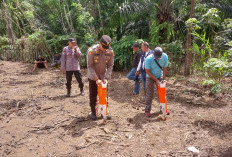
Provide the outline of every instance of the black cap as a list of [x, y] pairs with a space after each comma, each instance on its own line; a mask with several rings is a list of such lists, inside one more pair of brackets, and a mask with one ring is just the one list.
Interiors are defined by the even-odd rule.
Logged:
[[134, 43], [131, 48], [135, 48], [138, 47], [139, 49], [139, 44], [138, 43]]
[[161, 47], [156, 47], [154, 50], [154, 55], [155, 59], [161, 59], [163, 51]]
[[76, 43], [76, 40], [73, 38], [69, 38], [69, 42], [74, 43]]
[[86, 44], [86, 46], [91, 47], [91, 45], [88, 41]]
[[100, 41], [101, 43], [103, 48], [105, 49], [109, 49], [110, 44], [111, 42], [111, 38], [107, 35], [103, 35]]

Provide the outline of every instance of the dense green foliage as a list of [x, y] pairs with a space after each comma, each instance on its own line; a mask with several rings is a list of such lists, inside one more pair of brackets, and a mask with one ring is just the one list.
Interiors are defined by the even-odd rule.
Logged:
[[85, 61], [86, 50], [85, 43], [88, 42], [94, 44], [98, 43], [99, 38], [104, 34], [110, 35], [113, 39], [112, 46], [115, 52], [115, 70], [127, 70], [131, 68], [132, 53], [131, 46], [133, 42], [139, 42], [148, 41], [152, 48], [158, 46], [162, 46], [169, 56], [170, 64], [170, 75], [183, 74], [185, 65], [186, 47], [186, 39], [188, 28], [191, 30], [191, 37], [192, 69], [192, 73], [200, 71], [202, 75], [210, 78], [219, 79], [224, 76], [230, 76], [231, 74], [232, 40], [232, 2], [228, 0], [195, 0], [193, 19], [190, 16], [191, 0], [106, 0], [24, 0], [0, 0], [0, 58], [16, 60], [28, 62], [32, 62], [38, 54], [42, 54], [50, 62], [55, 52], [61, 52], [63, 47], [67, 45], [67, 39], [70, 37], [75, 37], [84, 55], [81, 65], [86, 66], [86, 59]]

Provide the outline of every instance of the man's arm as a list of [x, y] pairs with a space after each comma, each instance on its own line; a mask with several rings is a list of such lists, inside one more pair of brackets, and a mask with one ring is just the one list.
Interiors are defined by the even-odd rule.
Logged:
[[114, 52], [112, 52], [111, 56], [107, 69], [105, 77], [105, 79], [109, 80], [111, 77], [114, 64]]
[[141, 63], [142, 65], [141, 61], [141, 57], [138, 65], [137, 70], [138, 71], [142, 70], [141, 69]]
[[141, 57], [138, 65], [137, 68], [135, 75], [136, 76], [138, 76], [141, 69], [141, 65], [142, 65], [141, 61]]
[[166, 78], [168, 65], [168, 56], [165, 57], [165, 62], [163, 70], [163, 77], [162, 75], [164, 81]]
[[150, 69], [145, 69], [147, 74], [149, 75], [149, 77], [157, 83], [159, 83], [159, 81], [150, 71]]
[[66, 52], [67, 51], [63, 50], [61, 58], [61, 68], [59, 68], [63, 71], [65, 71], [66, 67]]
[[80, 47], [76, 47], [75, 49], [74, 47], [75, 54], [73, 55], [75, 55], [77, 59], [81, 58], [82, 54], [79, 48]]
[[47, 62], [44, 58], [42, 61], [43, 63], [47, 63]]
[[167, 67], [164, 67], [163, 70], [163, 80], [165, 80], [167, 73]]
[[88, 53], [87, 60], [87, 66], [91, 79], [95, 80], [96, 81], [99, 79], [93, 67], [94, 65], [94, 57], [93, 52], [91, 49]]

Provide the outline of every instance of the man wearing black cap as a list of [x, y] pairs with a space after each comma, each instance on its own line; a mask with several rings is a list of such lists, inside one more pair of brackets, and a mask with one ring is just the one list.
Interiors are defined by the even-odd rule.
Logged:
[[[168, 58], [167, 54], [163, 52], [162, 48], [158, 47], [156, 47], [152, 56], [151, 54], [145, 61], [145, 67], [147, 75], [146, 84], [146, 98], [145, 102], [146, 106], [145, 109], [145, 113], [147, 117], [148, 117], [152, 116], [150, 115], [151, 107], [153, 96], [155, 89], [160, 82], [161, 81], [165, 80], [167, 73], [168, 62]], [[158, 91], [157, 92], [158, 94]]]
[[136, 71], [139, 63], [140, 61], [140, 59], [143, 53], [142, 51], [139, 51], [139, 45], [138, 43], [134, 43], [132, 46], [133, 52], [135, 53], [133, 59], [133, 66], [130, 72], [128, 73], [127, 78], [131, 80], [134, 80], [135, 81], [134, 88], [134, 94], [137, 95], [138, 95], [140, 90], [140, 86], [139, 82], [140, 78], [139, 76], [135, 76]]
[[81, 57], [82, 54], [78, 46], [76, 46], [76, 42], [74, 38], [70, 38], [69, 41], [69, 46], [64, 47], [62, 54], [61, 61], [61, 70], [64, 74], [66, 71], [66, 76], [67, 84], [66, 82], [67, 93], [66, 97], [70, 97], [71, 91], [71, 85], [73, 73], [76, 79], [79, 84], [80, 91], [82, 96], [84, 95], [84, 89], [83, 91], [84, 85], [82, 81], [82, 77], [80, 72], [80, 68], [79, 61]]
[[87, 58], [87, 66], [88, 70], [87, 74], [89, 82], [89, 92], [90, 104], [92, 115], [91, 113], [92, 120], [96, 120], [96, 108], [98, 89], [98, 85], [101, 85], [102, 82], [105, 82], [111, 78], [114, 62], [114, 53], [111, 47], [110, 48], [111, 39], [108, 35], [103, 35], [98, 45], [93, 46], [93, 48], [89, 50]]

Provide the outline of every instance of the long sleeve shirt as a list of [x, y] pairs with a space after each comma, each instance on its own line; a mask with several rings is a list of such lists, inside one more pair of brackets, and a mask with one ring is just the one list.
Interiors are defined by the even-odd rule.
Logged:
[[144, 53], [141, 57], [137, 68], [137, 71], [145, 70], [145, 59], [150, 55], [154, 53], [152, 52], [154, 51], [150, 50], [149, 51]]
[[142, 51], [139, 51], [134, 55], [133, 60], [133, 65], [132, 63], [133, 68], [137, 68], [140, 61], [140, 59], [143, 53]]
[[101, 80], [105, 79], [109, 80], [111, 77], [112, 72], [114, 63], [114, 53], [112, 49], [109, 49], [105, 51], [107, 52], [103, 52], [99, 49], [98, 44], [91, 49], [89, 49], [89, 50], [87, 58], [87, 66], [88, 70], [87, 75], [90, 80], [92, 80], [96, 81], [97, 79], [101, 79]]
[[71, 71], [75, 71], [80, 70], [79, 59], [81, 58], [82, 54], [79, 48], [80, 47], [76, 47], [76, 53], [74, 49], [72, 49], [68, 46], [64, 47], [64, 48], [62, 52], [61, 63], [61, 70]]

